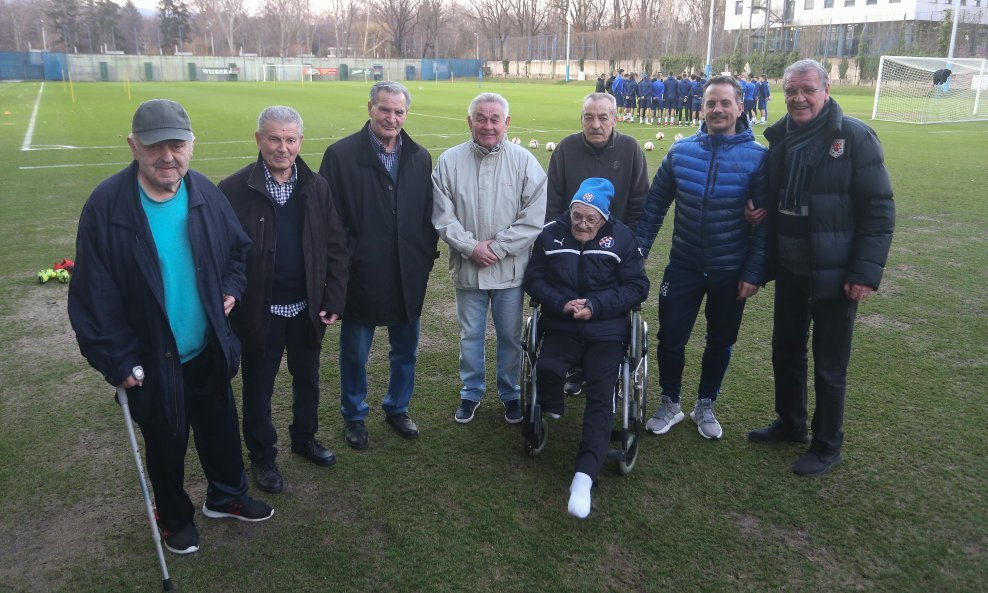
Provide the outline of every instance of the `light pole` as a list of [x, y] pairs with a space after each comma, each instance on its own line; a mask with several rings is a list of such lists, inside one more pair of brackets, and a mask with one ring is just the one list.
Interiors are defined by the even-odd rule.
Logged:
[[567, 26], [566, 49], [566, 60], [565, 75], [565, 79], [568, 83], [570, 80], [570, 44], [571, 24], [571, 20], [567, 14]]
[[41, 33], [43, 45], [43, 49], [44, 51], [48, 51], [48, 49], [45, 29], [43, 20], [41, 20], [40, 23], [41, 29]]
[[479, 33], [475, 31], [476, 49], [476, 58], [479, 62]]
[[708, 36], [705, 73], [707, 78], [710, 77], [712, 70], [712, 49], [714, 30], [715, 8], [716, 0], [711, 0], [710, 15], [709, 19]]

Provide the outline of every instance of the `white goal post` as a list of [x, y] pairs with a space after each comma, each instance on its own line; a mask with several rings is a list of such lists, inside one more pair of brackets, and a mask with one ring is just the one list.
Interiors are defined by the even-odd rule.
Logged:
[[988, 121], [988, 102], [985, 95], [988, 91], [988, 60], [973, 58], [945, 58], [898, 56], [881, 56], [872, 114], [872, 119], [898, 122], [923, 124], [974, 121]]
[[311, 64], [264, 64], [257, 67], [257, 80], [264, 82], [312, 82], [312, 74], [313, 70]]

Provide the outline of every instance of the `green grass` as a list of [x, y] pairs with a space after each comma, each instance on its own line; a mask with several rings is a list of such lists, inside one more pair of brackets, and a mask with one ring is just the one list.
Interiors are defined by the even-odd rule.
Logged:
[[[496, 398], [489, 393], [473, 424], [460, 427], [451, 420], [457, 401], [457, 331], [444, 253], [430, 281], [412, 415], [424, 432], [417, 442], [404, 442], [384, 426], [378, 404], [386, 381], [386, 342], [379, 338], [371, 363], [371, 450], [359, 454], [344, 447], [338, 410], [337, 329], [329, 332], [324, 349], [320, 438], [338, 452], [338, 466], [325, 471], [285, 453], [280, 459], [288, 489], [266, 499], [278, 509], [273, 520], [253, 526], [198, 519], [203, 548], [191, 558], [168, 557], [169, 569], [183, 591], [791, 591], [983, 591], [988, 578], [987, 442], [988, 270], [985, 124], [915, 126], [875, 122], [896, 190], [897, 228], [882, 289], [860, 307], [847, 400], [845, 464], [827, 477], [799, 480], [788, 469], [799, 448], [750, 446], [743, 435], [773, 418], [770, 353], [772, 285], [751, 300], [718, 407], [726, 438], [706, 443], [688, 420], [665, 436], [646, 439], [635, 472], [624, 478], [605, 467], [589, 521], [576, 523], [564, 514], [583, 406], [572, 398], [566, 418], [553, 426], [547, 451], [534, 461], [523, 456], [519, 431], [504, 424]], [[198, 139], [192, 166], [217, 181], [256, 157], [252, 134], [256, 114], [268, 104], [293, 104], [306, 119], [303, 157], [316, 168], [326, 146], [364, 123], [367, 86], [358, 83], [256, 85], [211, 83], [134, 84], [131, 98], [120, 84], [77, 84], [72, 95], [60, 83], [46, 84], [31, 146], [70, 145], [80, 149], [20, 151], [39, 85], [0, 83], [0, 156], [5, 164], [0, 211], [0, 591], [154, 591], [159, 587], [157, 567], [120, 415], [110, 388], [79, 356], [65, 312], [66, 285], [37, 285], [33, 275], [60, 257], [72, 257], [78, 213], [94, 185], [130, 161], [125, 141], [133, 108], [143, 99], [167, 95], [188, 107]], [[577, 129], [580, 100], [588, 85], [485, 84], [484, 90], [501, 90], [512, 103], [510, 136], [556, 141]], [[465, 106], [478, 91], [476, 83], [411, 85], [414, 100], [406, 129], [434, 155], [466, 139]], [[869, 90], [839, 88], [833, 91], [846, 112], [864, 118], [871, 114]], [[274, 405], [279, 434], [286, 439], [290, 405], [287, 373], [281, 373]], [[663, 229], [647, 270], [656, 287], [667, 257], [670, 227]], [[690, 345], [685, 389], [695, 389], [703, 332], [700, 324]], [[186, 485], [200, 505], [206, 488], [191, 446]], [[621, 132], [653, 141], [656, 128], [622, 124]], [[653, 173], [669, 144], [668, 137], [647, 157]], [[656, 328], [655, 290], [644, 312], [653, 332]], [[784, 109], [779, 92], [769, 114], [776, 119]], [[657, 394], [653, 359], [651, 394]]]

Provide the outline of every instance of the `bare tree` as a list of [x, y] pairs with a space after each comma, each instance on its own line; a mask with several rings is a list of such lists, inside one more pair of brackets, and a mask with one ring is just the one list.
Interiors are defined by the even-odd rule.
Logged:
[[478, 27], [484, 34], [490, 43], [491, 54], [498, 59], [503, 59], [505, 42], [509, 34], [512, 21], [508, 12], [507, 0], [479, 0], [473, 4], [472, 18], [477, 22]]
[[507, 6], [517, 34], [523, 37], [539, 35], [545, 29], [548, 15], [548, 6], [541, 0], [506, 0]]
[[340, 56], [345, 57], [349, 55], [351, 35], [357, 11], [357, 4], [356, 0], [331, 0], [328, 11], [332, 15], [333, 25], [333, 29], [337, 51]]
[[608, 8], [605, 0], [562, 0], [554, 6], [559, 14], [559, 20], [568, 20], [576, 32], [596, 31], [604, 28], [604, 18]]
[[372, 8], [374, 14], [389, 35], [396, 57], [406, 57], [406, 46], [407, 42], [414, 32], [416, 25], [416, 17], [422, 0], [378, 0]]
[[423, 40], [421, 46], [421, 58], [425, 58], [431, 49], [434, 58], [436, 56], [436, 42], [439, 37], [439, 32], [448, 21], [451, 15], [452, 5], [450, 0], [422, 0], [416, 17], [418, 28]]
[[[225, 41], [229, 55], [237, 54], [236, 34], [245, 17], [244, 0], [194, 0], [194, 4], [199, 14], [198, 21], [206, 25], [208, 34], [220, 36], [221, 40]], [[212, 37], [209, 41], [211, 48], [214, 44]]]
[[308, 15], [308, 0], [263, 0], [260, 11], [264, 23], [269, 27], [272, 23], [277, 25], [278, 43], [277, 41], [278, 55], [283, 57], [292, 53], [291, 49], [297, 49], [298, 37]]

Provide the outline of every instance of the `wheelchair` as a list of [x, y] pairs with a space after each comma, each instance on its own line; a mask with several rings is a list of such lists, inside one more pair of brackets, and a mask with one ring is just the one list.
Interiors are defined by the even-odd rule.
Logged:
[[[640, 443], [648, 417], [646, 413], [647, 402], [648, 348], [647, 342], [648, 324], [642, 319], [639, 305], [630, 312], [630, 334], [625, 354], [621, 362], [614, 388], [618, 408], [615, 415], [615, 425], [611, 435], [611, 447], [607, 459], [617, 460], [620, 473], [625, 476], [632, 471], [637, 460]], [[523, 337], [522, 400], [524, 447], [525, 454], [533, 459], [543, 451], [548, 441], [548, 423], [542, 411], [537, 390], [536, 364], [542, 336], [539, 324], [540, 311], [537, 303], [532, 302], [532, 313], [526, 320]]]

